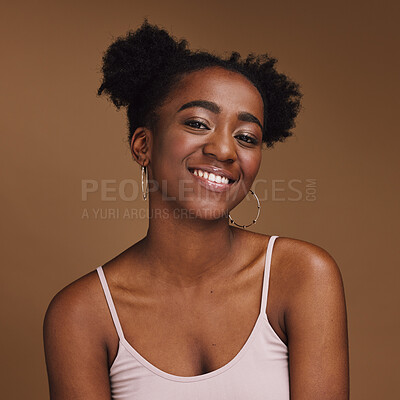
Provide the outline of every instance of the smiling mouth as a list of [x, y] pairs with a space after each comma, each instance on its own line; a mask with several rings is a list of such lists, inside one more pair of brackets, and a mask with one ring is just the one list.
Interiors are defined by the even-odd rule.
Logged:
[[232, 184], [236, 181], [221, 174], [218, 174], [214, 172], [210, 172], [202, 170], [203, 169], [193, 168], [188, 168], [189, 172], [198, 177], [210, 183], [219, 185], [223, 186], [226, 185], [230, 185]]

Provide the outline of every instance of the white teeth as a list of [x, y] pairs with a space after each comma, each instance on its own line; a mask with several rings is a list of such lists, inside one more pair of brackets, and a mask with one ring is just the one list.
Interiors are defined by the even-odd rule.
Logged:
[[208, 179], [208, 180], [213, 182], [225, 184], [229, 184], [229, 179], [225, 177], [204, 171], [195, 169], [193, 172], [194, 175]]

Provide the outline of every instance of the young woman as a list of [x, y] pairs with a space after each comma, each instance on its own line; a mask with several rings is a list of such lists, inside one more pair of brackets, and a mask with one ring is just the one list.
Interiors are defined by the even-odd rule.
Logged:
[[149, 228], [146, 236], [119, 255], [60, 291], [49, 304], [44, 323], [44, 339], [51, 400], [161, 399], [347, 400], [349, 388], [346, 308], [341, 274], [333, 258], [322, 248], [301, 240], [249, 232], [233, 225], [251, 225], [256, 219], [245, 224], [233, 220], [229, 213], [248, 193], [255, 198], [255, 212], [259, 207], [256, 193], [250, 190], [260, 167], [263, 142], [268, 148], [290, 136], [300, 105], [299, 86], [275, 70], [275, 60], [266, 55], [242, 60], [236, 52], [226, 60], [204, 52], [190, 52], [185, 41], [177, 41], [165, 31], [146, 22], [139, 29], [114, 42], [104, 56], [103, 81], [98, 93], [107, 93], [117, 107], [127, 107], [129, 139], [133, 157], [142, 168], [143, 195], [149, 202]]

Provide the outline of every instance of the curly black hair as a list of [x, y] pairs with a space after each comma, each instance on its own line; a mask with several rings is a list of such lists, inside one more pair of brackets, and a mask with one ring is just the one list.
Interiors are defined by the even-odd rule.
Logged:
[[302, 95], [299, 89], [299, 85], [291, 80], [286, 75], [276, 72], [275, 65], [277, 60], [267, 54], [257, 56], [250, 54], [244, 59], [234, 50], [228, 58], [222, 58], [204, 51], [190, 51], [186, 40], [177, 40], [165, 30], [150, 24], [146, 19], [137, 30], [128, 32], [126, 36], [117, 38], [109, 47], [103, 57], [103, 80], [97, 94], [106, 93], [117, 108], [126, 107], [129, 127], [129, 141], [137, 127], [142, 126], [154, 127], [157, 117], [156, 111], [166, 98], [174, 86], [184, 74], [209, 67], [218, 66], [242, 74], [258, 89], [264, 102], [264, 121], [263, 142], [269, 147], [273, 147], [274, 143], [292, 135], [291, 129], [295, 127], [295, 119], [301, 108], [300, 102]]

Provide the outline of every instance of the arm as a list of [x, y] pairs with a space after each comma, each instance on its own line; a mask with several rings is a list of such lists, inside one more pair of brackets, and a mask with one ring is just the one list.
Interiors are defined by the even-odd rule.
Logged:
[[291, 400], [349, 400], [349, 365], [346, 309], [344, 291], [340, 270], [332, 257], [324, 250], [307, 242], [303, 242], [302, 255], [295, 270], [290, 299], [285, 315], [285, 320], [288, 339], [290, 386]]
[[51, 400], [111, 400], [108, 370], [107, 351], [105, 342], [101, 335], [102, 330], [96, 317], [93, 300], [84, 284], [77, 281], [64, 289], [53, 298], [46, 312], [43, 329], [45, 353]]

